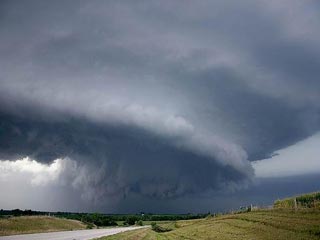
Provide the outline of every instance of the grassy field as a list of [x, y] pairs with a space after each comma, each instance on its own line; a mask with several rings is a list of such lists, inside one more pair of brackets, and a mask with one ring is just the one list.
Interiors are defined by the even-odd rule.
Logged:
[[24, 216], [20, 217], [16, 217], [4, 218], [0, 219], [0, 236], [9, 235], [28, 233], [50, 232], [55, 231], [73, 230], [80, 229], [85, 229], [86, 225], [78, 221], [51, 217], [45, 216]]
[[274, 208], [279, 208], [296, 209], [294, 208], [303, 209], [316, 209], [320, 210], [320, 192], [313, 192], [315, 193], [310, 193], [301, 195], [294, 197], [278, 200], [276, 200], [274, 204]]
[[304, 240], [320, 239], [320, 211], [303, 211], [275, 210], [263, 210], [245, 213], [228, 215], [212, 218], [198, 220], [176, 221], [178, 222], [165, 223], [165, 226], [159, 225], [165, 228], [173, 229], [169, 232], [159, 233], [155, 232], [149, 228], [128, 232], [102, 238], [99, 240], [138, 240], [187, 239], [217, 239], [222, 240], [226, 239], [253, 240], [268, 239], [272, 240], [287, 239], [306, 239]]

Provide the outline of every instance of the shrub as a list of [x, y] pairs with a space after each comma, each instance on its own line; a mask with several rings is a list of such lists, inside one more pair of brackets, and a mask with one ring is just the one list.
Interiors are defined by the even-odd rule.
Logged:
[[136, 223], [136, 225], [141, 226], [143, 226], [143, 221], [142, 220], [138, 220]]
[[89, 229], [93, 229], [94, 228], [94, 224], [90, 223], [88, 223], [86, 228]]
[[153, 231], [158, 232], [158, 233], [171, 231], [173, 229], [164, 228], [158, 225], [154, 222], [152, 222], [151, 225]]
[[125, 221], [124, 224], [127, 225], [134, 225], [138, 219], [136, 216], [128, 216]]

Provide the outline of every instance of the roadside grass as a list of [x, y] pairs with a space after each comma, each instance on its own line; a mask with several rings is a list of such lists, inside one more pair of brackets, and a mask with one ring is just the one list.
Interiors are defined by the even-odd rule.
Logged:
[[118, 227], [119, 226], [124, 226], [124, 221], [116, 221]]
[[87, 226], [80, 221], [64, 219], [46, 216], [23, 216], [19, 217], [0, 218], [0, 236], [14, 235], [19, 234], [36, 233], [45, 232], [64, 231], [73, 230], [86, 229]]
[[320, 210], [320, 192], [316, 192], [312, 193], [304, 194], [297, 196], [283, 199], [279, 199], [274, 202], [274, 208], [279, 208], [294, 209], [298, 208], [299, 209], [316, 209]]
[[261, 210], [245, 213], [224, 215], [219, 217], [197, 220], [178, 221], [164, 224], [163, 226], [158, 222], [159, 226], [172, 228], [172, 231], [161, 233], [157, 233], [150, 228], [146, 228], [122, 233], [102, 238], [99, 240], [160, 240], [165, 239], [169, 240], [178, 239], [217, 239], [222, 240], [233, 239], [246, 240], [250, 239], [261, 240], [273, 240], [292, 239], [307, 240], [320, 239], [320, 211], [303, 211], [275, 210]]

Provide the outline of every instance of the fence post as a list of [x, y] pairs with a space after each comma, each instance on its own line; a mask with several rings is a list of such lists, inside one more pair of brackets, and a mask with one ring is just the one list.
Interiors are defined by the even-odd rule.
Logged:
[[297, 201], [295, 196], [294, 201], [294, 208], [296, 212], [297, 209]]

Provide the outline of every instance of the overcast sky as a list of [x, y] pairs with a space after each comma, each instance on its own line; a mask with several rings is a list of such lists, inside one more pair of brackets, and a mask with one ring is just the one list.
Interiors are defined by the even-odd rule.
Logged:
[[250, 203], [269, 205], [277, 198], [304, 192], [319, 190], [320, 167], [320, 29], [319, 1], [278, 0], [210, 1], [51, 1], [10, 1], [0, 2], [0, 208], [28, 208], [44, 210], [123, 212], [193, 212], [226, 210]]

